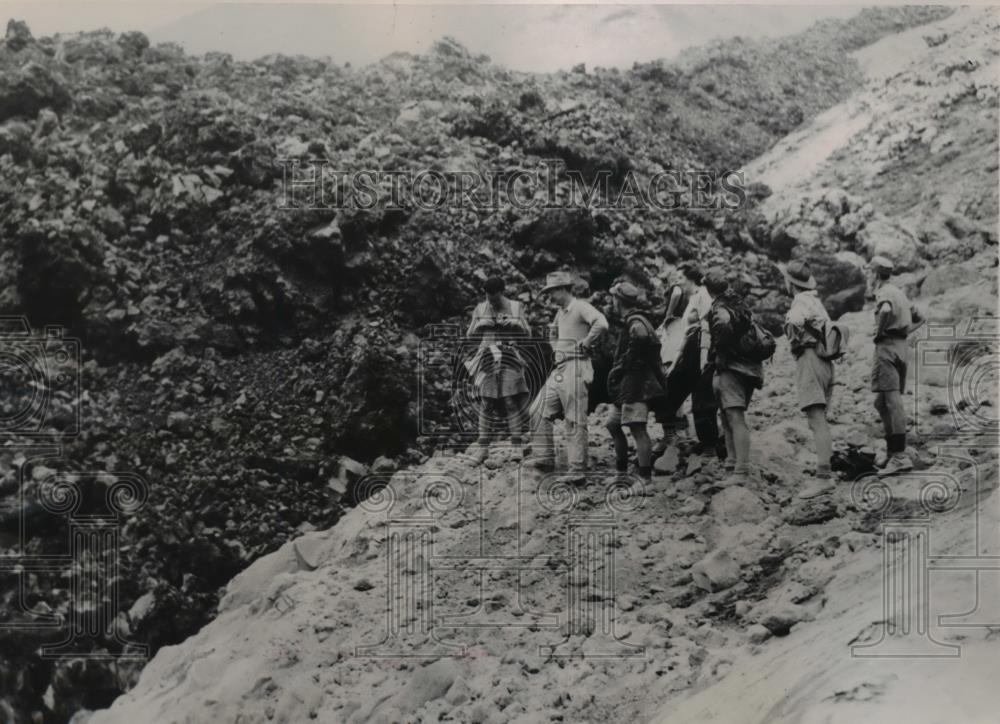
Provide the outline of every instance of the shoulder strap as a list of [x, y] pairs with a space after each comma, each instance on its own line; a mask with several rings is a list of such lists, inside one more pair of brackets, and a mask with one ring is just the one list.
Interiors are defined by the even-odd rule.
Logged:
[[633, 312], [626, 316], [626, 325], [630, 325], [634, 320], [639, 320], [651, 335], [655, 334], [655, 330], [651, 322], [640, 312]]

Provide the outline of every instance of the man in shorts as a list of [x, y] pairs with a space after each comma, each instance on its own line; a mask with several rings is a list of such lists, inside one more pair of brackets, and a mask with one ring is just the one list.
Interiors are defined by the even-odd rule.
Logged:
[[729, 473], [722, 485], [744, 485], [750, 481], [750, 433], [745, 416], [754, 390], [763, 387], [763, 363], [742, 359], [734, 351], [738, 341], [752, 322], [752, 314], [741, 298], [729, 292], [729, 284], [724, 272], [720, 270], [712, 270], [705, 278], [704, 285], [712, 300], [709, 321], [711, 344], [708, 357], [714, 369], [713, 386], [724, 432], [727, 451], [726, 469]]
[[829, 492], [835, 487], [830, 464], [832, 449], [832, 439], [827, 417], [827, 410], [831, 401], [834, 378], [833, 362], [819, 357], [817, 347], [824, 338], [827, 325], [831, 320], [816, 290], [817, 283], [806, 262], [794, 260], [781, 269], [785, 282], [786, 291], [794, 297], [786, 317], [784, 330], [796, 363], [796, 383], [799, 407], [805, 414], [814, 438], [817, 460], [814, 480], [799, 492], [799, 498], [812, 498]]
[[878, 475], [887, 476], [911, 470], [914, 464], [906, 454], [906, 417], [902, 399], [905, 387], [909, 356], [908, 336], [924, 322], [923, 317], [911, 304], [902, 290], [891, 282], [894, 266], [890, 259], [877, 255], [870, 262], [875, 292], [875, 348], [871, 377], [871, 389], [876, 394], [875, 407], [881, 416], [886, 442], [887, 462]]
[[612, 414], [606, 425], [614, 444], [617, 472], [626, 472], [628, 467], [628, 443], [623, 430], [623, 425], [628, 428], [635, 442], [638, 475], [647, 481], [652, 477], [652, 448], [647, 427], [651, 401], [664, 398], [666, 382], [660, 359], [660, 343], [651, 323], [641, 310], [646, 306], [646, 298], [641, 289], [628, 282], [622, 282], [610, 288], [616, 312], [625, 322], [614, 356], [613, 366], [608, 379], [609, 391], [614, 402]]

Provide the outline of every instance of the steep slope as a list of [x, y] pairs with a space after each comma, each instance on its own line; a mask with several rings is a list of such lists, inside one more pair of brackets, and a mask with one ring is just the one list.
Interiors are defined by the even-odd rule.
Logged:
[[[461, 457], [437, 456], [419, 467], [370, 481], [374, 495], [329, 531], [310, 534], [259, 560], [229, 584], [216, 619], [184, 644], [164, 648], [145, 669], [137, 687], [89, 722], [242, 720], [380, 722], [456, 720], [473, 722], [598, 721], [893, 721], [906, 711], [910, 722], [931, 722], [950, 705], [961, 705], [954, 721], [988, 721], [993, 706], [984, 696], [997, 672], [987, 628], [943, 629], [932, 619], [933, 636], [966, 652], [943, 674], [957, 686], [944, 697], [926, 682], [940, 674], [926, 662], [879, 660], [858, 665], [848, 646], [876, 641], [885, 620], [881, 588], [885, 521], [927, 513], [934, 555], [972, 555], [977, 546], [995, 547], [998, 474], [996, 451], [987, 440], [971, 441], [948, 418], [958, 410], [995, 404], [997, 392], [993, 344], [949, 368], [919, 365], [917, 389], [907, 395], [919, 425], [912, 435], [918, 471], [882, 486], [870, 476], [871, 439], [877, 432], [865, 378], [872, 349], [869, 312], [845, 315], [852, 332], [850, 353], [838, 369], [833, 418], [841, 485], [832, 497], [803, 502], [794, 497], [811, 462], [809, 432], [795, 409], [791, 358], [782, 342], [750, 419], [763, 477], [747, 488], [718, 489], [716, 463], [697, 459], [684, 446], [675, 472], [654, 477], [650, 498], [628, 499], [604, 466], [578, 489], [562, 488], [536, 473], [521, 473], [504, 448], [496, 446], [482, 471], [472, 470]], [[997, 291], [995, 256], [988, 250], [960, 266], [938, 271], [980, 280], [969, 290], [947, 289], [923, 300], [935, 322], [947, 322], [952, 305], [977, 298], [979, 315], [991, 314]], [[573, 524], [598, 532], [613, 524], [618, 530], [608, 558], [597, 556], [573, 579], [562, 562], [574, 549], [566, 533]], [[975, 607], [968, 576], [935, 583], [933, 615], [959, 613]], [[591, 418], [594, 458], [606, 467], [612, 455], [599, 409]], [[580, 604], [596, 619], [567, 635], [568, 610]], [[975, 390], [955, 399], [955, 374], [981, 379]], [[408, 530], [432, 545], [396, 549]], [[608, 631], [625, 643], [645, 647], [641, 655], [627, 656]]]
[[[924, 114], [919, 89], [930, 86], [936, 124], [958, 135], [941, 163], [960, 177], [948, 190], [954, 198], [985, 200], [986, 216], [962, 212], [977, 229], [933, 252], [921, 242], [912, 271], [901, 278], [934, 323], [921, 332], [907, 398], [916, 471], [879, 487], [868, 474], [881, 443], [866, 377], [871, 354], [870, 311], [843, 313], [852, 331], [850, 353], [838, 367], [834, 402], [835, 467], [842, 482], [832, 497], [801, 503], [795, 496], [813, 461], [809, 431], [794, 405], [792, 361], [782, 341], [750, 419], [762, 477], [746, 489], [718, 490], [716, 463], [694, 458], [686, 441], [673, 463], [653, 479], [652, 496], [628, 501], [608, 470], [610, 442], [600, 429], [606, 410], [591, 415], [593, 457], [602, 467], [577, 490], [548, 487], [552, 480], [522, 474], [505, 449], [496, 446], [482, 471], [447, 453], [361, 485], [375, 494], [329, 531], [309, 534], [261, 559], [232, 581], [215, 620], [180, 646], [165, 647], [146, 668], [136, 687], [91, 721], [119, 723], [145, 716], [188, 722], [206, 719], [296, 721], [990, 721], [992, 703], [982, 696], [998, 673], [989, 630], [938, 617], [972, 612], [966, 624], [997, 621], [991, 575], [936, 570], [931, 577], [929, 632], [941, 644], [962, 647], [962, 656], [946, 664], [906, 658], [863, 660], [852, 657], [852, 646], [875, 643], [888, 625], [905, 626], [904, 610], [883, 609], [886, 566], [897, 566], [896, 539], [883, 537], [894, 521], [921, 517], [930, 530], [929, 553], [947, 564], [947, 556], [998, 556], [995, 171], [980, 144], [996, 147], [995, 125], [985, 139], [963, 131], [996, 116], [996, 78], [973, 68], [976, 102], [942, 103], [964, 87], [944, 54], [948, 44], [992, 68], [992, 11], [966, 10], [931, 28], [874, 48], [870, 57], [893, 56], [890, 78], [880, 78], [799, 136], [747, 168], [773, 174], [766, 214], [800, 193], [822, 193], [821, 203], [795, 206], [797, 215], [769, 220], [763, 233], [755, 232], [761, 269], [791, 255], [829, 261], [816, 271], [854, 269], [884, 238], [899, 239], [896, 231], [914, 207], [885, 194], [885, 174], [900, 187], [928, 157], [919, 144], [904, 144], [900, 154], [865, 155], [872, 139], [908, 113]], [[575, 550], [566, 541], [570, 516], [617, 528], [612, 555], [571, 580], [565, 562]], [[435, 548], [391, 560], [386, 503], [393, 500], [394, 525], [429, 526]], [[581, 653], [622, 653], [604, 634], [601, 616], [614, 617], [614, 633], [623, 641], [646, 647], [641, 657], [581, 657]], [[855, 183], [822, 189], [815, 179], [855, 178], [874, 165], [883, 171], [868, 189]], [[570, 607], [582, 605], [598, 618], [566, 635]], [[832, 120], [850, 119], [858, 133], [838, 138]], [[421, 586], [434, 582], [426, 608], [414, 604]], [[926, 193], [935, 188], [926, 174], [907, 192]], [[568, 659], [551, 656], [539, 647], [562, 643]], [[465, 656], [448, 656], [441, 644], [466, 644]], [[868, 192], [881, 188], [880, 203], [864, 210]], [[387, 630], [402, 632], [375, 652]], [[862, 278], [853, 310], [866, 295]]]
[[[793, 126], [849, 93], [861, 75], [846, 53], [890, 32], [948, 14], [945, 8], [901, 8], [870, 13], [777, 42], [720, 44], [672, 64], [654, 63], [623, 72], [512, 73], [446, 39], [424, 56], [397, 54], [365, 69], [278, 55], [243, 64], [219, 53], [194, 58], [169, 45], [151, 46], [143, 34], [99, 32], [38, 39], [13, 22], [0, 49], [0, 164], [7, 182], [0, 187], [0, 277], [4, 310], [27, 315], [34, 327], [60, 323], [82, 341], [81, 394], [61, 390], [54, 398], [52, 426], [57, 433], [78, 417], [81, 431], [52, 459], [21, 455], [17, 438], [0, 454], [0, 531], [6, 543], [26, 528], [18, 555], [49, 555], [66, 542], [66, 520], [39, 511], [48, 476], [67, 473], [87, 504], [81, 513], [98, 513], [110, 478], [86, 471], [142, 475], [150, 496], [123, 528], [119, 596], [115, 629], [155, 649], [194, 633], [212, 616], [221, 586], [251, 561], [304, 531], [332, 526], [353, 502], [350, 484], [370, 462], [381, 471], [419, 464], [442, 438], [418, 439], [419, 424], [438, 433], [450, 420], [452, 386], [440, 378], [418, 386], [416, 355], [437, 324], [463, 322], [483, 274], [496, 268], [542, 326], [550, 315], [536, 296], [542, 274], [563, 265], [580, 270], [600, 305], [613, 278], [627, 272], [657, 294], [682, 259], [697, 258], [745, 273], [766, 322], [775, 329], [781, 313], [777, 273], [761, 248], [768, 236], [751, 210], [638, 208], [524, 209], [507, 202], [488, 208], [282, 209], [284, 163], [321, 155], [343, 170], [546, 171], [555, 158], [558, 199], [569, 193], [568, 169], [590, 181], [606, 169], [618, 182], [632, 170], [640, 185], [664, 170], [726, 170], [764, 150]], [[80, 707], [102, 707], [133, 682], [139, 666], [40, 658], [37, 651], [52, 633], [4, 628], [0, 676], [2, 717], [28, 721], [39, 711], [60, 722]], [[62, 571], [27, 577], [5, 568], [2, 598], [15, 623], [31, 624], [40, 616], [75, 616]], [[104, 630], [81, 646], [119, 651], [119, 640]], [[812, 64], [819, 68], [811, 79], [797, 75]]]
[[892, 257], [903, 269], [914, 269], [928, 262], [968, 258], [985, 239], [996, 245], [997, 210], [997, 140], [1000, 63], [1000, 16], [994, 8], [964, 9], [949, 18], [884, 39], [855, 53], [867, 80], [864, 88], [848, 100], [823, 112], [745, 168], [747, 179], [767, 184], [773, 193], [759, 208], [773, 222], [772, 242], [775, 253], [788, 255], [795, 246], [854, 252], [867, 256], [876, 251]]

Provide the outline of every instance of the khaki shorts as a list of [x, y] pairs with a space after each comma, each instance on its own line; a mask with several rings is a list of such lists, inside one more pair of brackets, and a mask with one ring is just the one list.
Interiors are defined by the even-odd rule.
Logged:
[[834, 377], [833, 364], [829, 361], [821, 359], [811, 347], [807, 347], [796, 361], [796, 385], [800, 409], [804, 410], [815, 405], [822, 405], [829, 406], [832, 395]]
[[880, 341], [875, 344], [875, 351], [871, 375], [871, 391], [878, 392], [896, 391], [905, 392], [905, 386], [909, 348], [906, 339], [893, 338]]
[[722, 410], [733, 408], [747, 409], [754, 389], [750, 380], [740, 374], [728, 370], [716, 371], [713, 380], [713, 388], [718, 408]]
[[621, 425], [644, 424], [648, 423], [649, 408], [646, 402], [637, 402], [635, 403], [625, 403], [620, 406], [614, 404], [611, 415], [608, 417], [607, 427], [620, 427]]

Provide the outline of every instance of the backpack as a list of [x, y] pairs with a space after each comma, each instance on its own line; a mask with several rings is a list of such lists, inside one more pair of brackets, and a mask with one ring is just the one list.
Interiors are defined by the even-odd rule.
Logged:
[[842, 323], [830, 321], [825, 326], [823, 333], [813, 332], [819, 342], [815, 349], [818, 356], [823, 360], [832, 361], [839, 359], [844, 356], [847, 351], [849, 339], [849, 328]]
[[731, 314], [734, 318], [734, 327], [744, 329], [731, 348], [734, 355], [741, 359], [755, 363], [760, 363], [771, 359], [776, 352], [776, 343], [772, 334], [762, 327], [748, 310], [729, 308]]
[[740, 338], [737, 344], [737, 352], [740, 357], [752, 362], [763, 362], [771, 359], [776, 352], [776, 343], [774, 337], [755, 320], [751, 319], [750, 326]]

